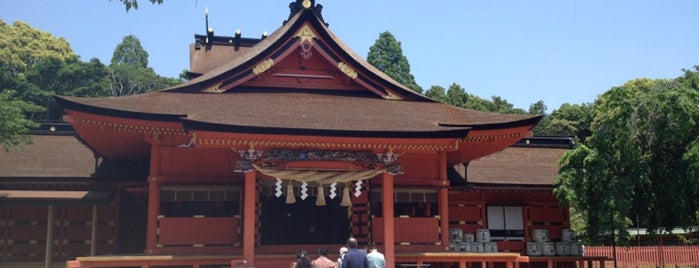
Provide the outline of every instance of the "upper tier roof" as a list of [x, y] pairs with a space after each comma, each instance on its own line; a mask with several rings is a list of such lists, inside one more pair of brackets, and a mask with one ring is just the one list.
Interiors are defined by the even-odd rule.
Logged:
[[437, 102], [411, 90], [392, 79], [368, 63], [342, 43], [327, 27], [313, 1], [298, 1], [298, 12], [292, 14], [282, 27], [244, 53], [225, 64], [181, 85], [151, 93], [124, 97], [94, 98], [55, 97], [64, 109], [102, 115], [182, 123], [185, 130], [201, 130], [250, 133], [377, 137], [409, 137], [414, 138], [455, 137], [464, 138], [471, 129], [491, 130], [535, 125], [540, 119], [541, 115], [507, 115], [463, 109]]

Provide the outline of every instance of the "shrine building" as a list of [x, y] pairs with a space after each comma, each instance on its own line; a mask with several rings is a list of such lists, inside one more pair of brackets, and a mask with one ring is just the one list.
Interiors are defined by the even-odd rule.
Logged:
[[[433, 263], [433, 267], [479, 262], [527, 263], [527, 245], [534, 229], [547, 229], [552, 239], [561, 239], [562, 231], [570, 227], [567, 207], [561, 207], [552, 193], [552, 181], [558, 171], [555, 163], [572, 144], [569, 139], [553, 139], [553, 146], [533, 146], [539, 139], [529, 137], [542, 115], [510, 115], [475, 111], [443, 104], [408, 89], [365, 61], [332, 33], [321, 14], [322, 6], [311, 0], [298, 0], [290, 4], [290, 15], [278, 30], [261, 38], [215, 36], [211, 27], [190, 46], [190, 82], [155, 92], [123, 97], [87, 98], [56, 96], [68, 125], [51, 126], [48, 135], [35, 135], [36, 145], [28, 145], [27, 155], [33, 152], [32, 146], [44, 146], [53, 159], [38, 163], [37, 175], [2, 175], [3, 206], [0, 210], [3, 248], [1, 260], [35, 259], [45, 253], [47, 260], [67, 258], [70, 267], [149, 265], [220, 265], [252, 267], [287, 267], [301, 248], [314, 256], [320, 246], [328, 247], [333, 259], [349, 237], [357, 238], [361, 247], [374, 244], [385, 254], [387, 266]], [[486, 256], [459, 253], [450, 231], [476, 235], [486, 229], [498, 249]], [[15, 166], [47, 156], [32, 155], [24, 162], [5, 161]], [[56, 127], [69, 129], [66, 135], [57, 135]], [[24, 252], [14, 241], [28, 241]], [[57, 174], [71, 168], [65, 177]]]

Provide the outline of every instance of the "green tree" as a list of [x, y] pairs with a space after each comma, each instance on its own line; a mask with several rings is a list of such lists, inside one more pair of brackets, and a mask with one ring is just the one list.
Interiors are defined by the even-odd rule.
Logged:
[[25, 102], [17, 98], [14, 90], [7, 89], [0, 92], [0, 143], [7, 152], [12, 149], [21, 150], [23, 144], [31, 144], [31, 139], [28, 133], [30, 128], [38, 127], [38, 124], [26, 117], [26, 114], [41, 112], [43, 109], [39, 106]]
[[491, 101], [469, 93], [461, 86], [453, 82], [446, 91], [443, 86], [434, 85], [424, 94], [433, 99], [455, 106], [463, 108], [481, 111], [500, 113], [517, 114], [524, 114], [525, 110], [518, 108], [514, 108], [514, 105], [510, 103], [506, 100], [498, 96], [493, 96]]
[[556, 181], [555, 194], [580, 214], [586, 223], [584, 233], [591, 243], [604, 240], [604, 234], [613, 229], [621, 231], [617, 239], [623, 243], [628, 242], [627, 227], [638, 218], [637, 224], [646, 227], [652, 232], [677, 226], [687, 227], [696, 226], [698, 202], [696, 197], [699, 192], [699, 178], [694, 167], [699, 166], [699, 158], [696, 154], [699, 132], [697, 125], [699, 118], [699, 93], [696, 89], [690, 88], [680, 78], [673, 80], [661, 80], [639, 79], [630, 81], [622, 86], [613, 88], [598, 98], [592, 108], [591, 135], [575, 149], [565, 154], [561, 161], [561, 169]]
[[447, 102], [447, 97], [445, 93], [445, 88], [441, 86], [435, 85], [431, 87], [425, 92], [425, 96], [429, 97], [435, 100], [442, 102]]
[[22, 101], [44, 107], [43, 112], [35, 112], [29, 115], [32, 120], [60, 120], [61, 114], [53, 99], [53, 95], [88, 96], [108, 96], [106, 67], [96, 59], [85, 62], [80, 61], [78, 56], [73, 52], [66, 40], [54, 37], [50, 34], [33, 28], [22, 22], [16, 22], [11, 27], [0, 20], [0, 84], [0, 91], [7, 89], [12, 89], [16, 91], [15, 97]]
[[592, 120], [592, 104], [588, 103], [578, 104], [563, 103], [559, 109], [555, 110], [550, 114], [545, 116], [537, 127], [534, 129], [535, 135], [558, 136], [569, 136], [574, 137], [576, 141], [581, 142], [591, 135], [590, 125]]
[[414, 77], [410, 72], [410, 65], [406, 56], [403, 55], [401, 44], [390, 32], [386, 31], [381, 33], [375, 44], [370, 47], [367, 58], [367, 61], [375, 67], [400, 83], [417, 92], [422, 93], [423, 89], [416, 83]]
[[108, 67], [103, 64], [98, 58], [93, 58], [87, 62], [78, 62], [65, 65], [58, 72], [56, 90], [56, 94], [60, 95], [86, 97], [101, 97], [110, 95], [107, 76], [108, 74]]
[[[54, 37], [49, 33], [35, 29], [23, 22], [16, 22], [11, 26], [0, 20], [0, 91], [12, 89], [16, 92], [16, 98], [25, 102], [43, 107], [49, 107], [53, 105], [52, 96], [57, 83], [58, 73], [65, 65], [79, 62], [78, 56], [74, 53], [65, 39]], [[50, 115], [46, 113], [33, 113], [31, 119], [49, 119]]]
[[110, 64], [113, 65], [123, 64], [128, 65], [134, 67], [148, 68], [148, 60], [149, 54], [142, 46], [139, 39], [134, 35], [128, 35], [123, 38], [121, 43], [118, 44], [113, 53]]
[[47, 59], [54, 60], [61, 62], [73, 62], [78, 60], [77, 56], [72, 50], [66, 40], [62, 38], [56, 38], [49, 33], [32, 28], [29, 24], [18, 21], [11, 26], [0, 20], [0, 63], [15, 76], [22, 76], [26, 70], [31, 69], [33, 65]]
[[111, 62], [108, 68], [109, 88], [112, 96], [123, 96], [144, 93], [169, 87], [181, 83], [181, 79], [167, 78], [157, 75], [152, 68], [148, 67], [148, 54], [142, 47], [139, 39], [133, 35], [129, 35], [124, 37], [121, 43], [115, 48]]
[[528, 112], [528, 113], [533, 114], [546, 114], [547, 107], [542, 99], [530, 105]]
[[491, 99], [494, 106], [494, 108], [490, 111], [498, 113], [515, 114], [524, 114], [525, 112], [523, 109], [519, 108], [515, 108], [513, 104], [510, 103], [505, 99], [499, 96], [492, 96]]
[[[466, 92], [464, 88], [459, 85], [453, 82], [449, 87], [446, 92], [446, 102], [454, 106], [465, 108], [467, 108], [467, 103], [469, 100], [469, 96]], [[475, 110], [480, 110], [479, 108]]]
[[[139, 6], [138, 5], [138, 1], [136, 0], [117, 0], [122, 3], [123, 3], [125, 7], [127, 12], [131, 9], [133, 8], [133, 9], [137, 10]], [[163, 0], [148, 0], [153, 4], [162, 4], [163, 2]], [[112, 1], [114, 0], [109, 0]]]
[[533, 129], [533, 134], [536, 136], [547, 136], [546, 129], [548, 129], [551, 120], [550, 115], [546, 114], [547, 108], [543, 100], [540, 100], [530, 105], [528, 112], [530, 114], [542, 114], [544, 115], [537, 125]]

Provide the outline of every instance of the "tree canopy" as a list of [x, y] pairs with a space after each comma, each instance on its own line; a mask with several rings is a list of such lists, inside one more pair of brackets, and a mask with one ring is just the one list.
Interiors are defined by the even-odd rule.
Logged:
[[[560, 107], [549, 114], [545, 115], [539, 124], [534, 129], [534, 134], [541, 136], [565, 136], [574, 137], [577, 142], [584, 141], [584, 140], [591, 135], [590, 125], [592, 120], [592, 103], [575, 104], [563, 103]], [[530, 108], [530, 113], [534, 113], [533, 112]]]
[[4, 90], [0, 92], [0, 143], [7, 152], [13, 149], [21, 150], [23, 144], [31, 144], [31, 139], [28, 134], [30, 128], [38, 127], [38, 124], [26, 117], [25, 114], [30, 114], [35, 112], [39, 112], [43, 109], [39, 106], [25, 102], [15, 97], [15, 90]]
[[134, 67], [142, 67], [144, 68], [148, 66], [148, 53], [142, 46], [139, 39], [133, 35], [128, 35], [123, 38], [121, 43], [118, 44], [113, 53], [111, 60], [111, 65], [123, 64], [128, 65]]
[[375, 67], [400, 83], [417, 92], [422, 93], [423, 89], [416, 83], [414, 77], [410, 72], [410, 65], [406, 56], [403, 55], [401, 44], [390, 32], [386, 31], [381, 33], [375, 44], [370, 47], [367, 58], [367, 61]]
[[[587, 116], [583, 110], [589, 107], [566, 106], [559, 118], [567, 118], [574, 122], [577, 117], [579, 123], [568, 124], [568, 132], [590, 131], [577, 136], [585, 137], [582, 144], [565, 154], [561, 161], [561, 169], [556, 181], [555, 193], [561, 201], [570, 205], [572, 209], [580, 213], [585, 222], [584, 234], [591, 243], [603, 241], [611, 229], [620, 230], [619, 242], [628, 242], [627, 228], [632, 224], [646, 227], [651, 232], [671, 229], [677, 226], [688, 228], [697, 225], [697, 216], [699, 201], [696, 197], [699, 192], [699, 128], [699, 91], [696, 72], [686, 71], [685, 76], [671, 80], [636, 79], [614, 88], [599, 96]], [[588, 131], [583, 125], [591, 118]]]
[[148, 66], [148, 54], [134, 35], [124, 37], [124, 41], [116, 47], [111, 65], [107, 66], [95, 58], [84, 62], [74, 53], [65, 39], [55, 37], [48, 33], [35, 29], [23, 22], [16, 22], [10, 26], [0, 19], [0, 92], [2, 99], [0, 114], [0, 141], [6, 148], [20, 148], [21, 144], [30, 141], [26, 135], [34, 120], [60, 120], [62, 113], [54, 102], [53, 95], [91, 97], [129, 95], [161, 89], [180, 83], [179, 79], [159, 76]]
[[120, 96], [131, 95], [149, 92], [169, 87], [181, 83], [181, 80], [174, 78], [167, 78], [157, 75], [153, 69], [148, 66], [148, 53], [142, 46], [139, 39], [133, 35], [126, 35], [123, 39], [115, 48], [108, 71], [109, 87], [112, 96]]
[[[425, 92], [425, 96], [429, 97], [435, 100], [459, 107], [469, 109], [499, 113], [516, 114], [522, 114], [526, 112], [523, 109], [517, 108], [506, 100], [498, 96], [494, 96], [489, 100], [479, 97], [469, 93], [461, 86], [453, 82], [448, 89], [438, 85], [432, 86], [429, 90]], [[540, 105], [544, 105], [542, 101]]]

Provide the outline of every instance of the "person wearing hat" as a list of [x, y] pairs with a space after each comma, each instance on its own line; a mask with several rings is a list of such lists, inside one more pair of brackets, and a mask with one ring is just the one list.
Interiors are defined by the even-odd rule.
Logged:
[[337, 266], [338, 268], [342, 268], [342, 260], [344, 255], [348, 250], [348, 248], [346, 247], [341, 247], [339, 250], [340, 257], [338, 258], [337, 262]]

